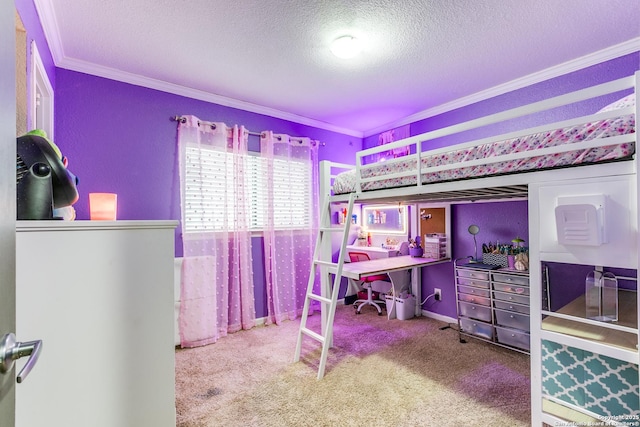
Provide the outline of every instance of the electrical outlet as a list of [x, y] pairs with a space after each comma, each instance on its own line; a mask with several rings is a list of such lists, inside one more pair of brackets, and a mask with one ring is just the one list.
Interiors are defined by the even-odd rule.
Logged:
[[441, 289], [437, 288], [435, 288], [434, 291], [434, 297], [436, 301], [440, 301], [442, 297], [441, 294]]

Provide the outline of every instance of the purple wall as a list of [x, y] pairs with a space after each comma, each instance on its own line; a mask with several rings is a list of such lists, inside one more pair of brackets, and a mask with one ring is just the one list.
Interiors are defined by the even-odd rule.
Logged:
[[[208, 121], [218, 121], [230, 124], [242, 124], [252, 131], [271, 130], [296, 136], [307, 136], [325, 143], [320, 149], [319, 158], [342, 162], [350, 162], [361, 147], [361, 139], [270, 117], [72, 71], [57, 69], [55, 129], [55, 141], [69, 160], [69, 169], [79, 177], [79, 201], [74, 205], [78, 219], [89, 219], [88, 192], [113, 192], [118, 194], [118, 220], [180, 220], [180, 203], [177, 146], [177, 123], [170, 119], [175, 116], [191, 114]], [[258, 318], [266, 315], [266, 299], [264, 295], [263, 259], [262, 240], [254, 237], [253, 254], [256, 289], [256, 308]], [[182, 242], [179, 227], [176, 231], [176, 257], [182, 256]], [[249, 143], [257, 146], [258, 136], [252, 136]]]
[[[478, 257], [482, 257], [482, 243], [494, 242], [498, 241], [508, 243], [515, 237], [520, 237], [528, 242], [528, 201], [518, 201], [458, 204], [451, 207], [452, 259], [464, 258], [470, 256], [475, 256], [473, 238], [468, 231], [468, 226], [474, 224], [479, 226], [480, 231], [476, 236], [478, 251]], [[435, 302], [431, 299], [423, 305], [423, 309], [450, 317], [456, 317], [456, 310], [453, 262], [423, 268], [422, 275], [422, 291], [423, 299], [433, 293], [434, 288], [440, 288], [442, 292], [442, 298], [441, 302]]]
[[[57, 73], [55, 141], [69, 159], [69, 169], [80, 178], [80, 200], [74, 205], [79, 219], [89, 219], [88, 192], [113, 192], [118, 194], [118, 219], [137, 220], [179, 219], [179, 190], [177, 145], [177, 123], [171, 120], [173, 116], [192, 114], [204, 120], [244, 125], [251, 131], [271, 130], [296, 136], [307, 136], [325, 143], [320, 149], [320, 158], [343, 162], [351, 161], [362, 144], [360, 139], [279, 119], [89, 75], [58, 68]], [[176, 255], [181, 256], [181, 241], [177, 234]], [[251, 136], [250, 143], [257, 144], [258, 136]]]

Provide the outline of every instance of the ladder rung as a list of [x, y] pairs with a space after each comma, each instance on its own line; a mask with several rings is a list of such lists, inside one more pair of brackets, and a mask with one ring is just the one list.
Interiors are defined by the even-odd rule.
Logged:
[[316, 260], [315, 259], [315, 264], [330, 267], [337, 268], [338, 264], [336, 263], [326, 261]]
[[339, 227], [323, 227], [319, 228], [319, 231], [326, 232], [340, 232], [340, 233], [344, 232], [345, 227], [343, 226]]
[[332, 302], [333, 301], [329, 298], [323, 297], [323, 296], [311, 293], [307, 295], [309, 298], [326, 304], [331, 304]]
[[325, 339], [323, 336], [307, 328], [301, 327], [300, 332], [312, 338], [313, 338], [322, 343], [324, 343]]

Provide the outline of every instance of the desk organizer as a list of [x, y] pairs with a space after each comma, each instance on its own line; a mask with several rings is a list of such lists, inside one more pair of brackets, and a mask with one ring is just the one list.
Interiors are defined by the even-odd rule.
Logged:
[[425, 234], [423, 243], [424, 247], [424, 254], [423, 256], [427, 258], [438, 259], [446, 258], [446, 243], [447, 239], [445, 234]]
[[508, 255], [503, 254], [483, 253], [482, 256], [482, 262], [485, 264], [497, 265], [501, 267], [508, 268]]

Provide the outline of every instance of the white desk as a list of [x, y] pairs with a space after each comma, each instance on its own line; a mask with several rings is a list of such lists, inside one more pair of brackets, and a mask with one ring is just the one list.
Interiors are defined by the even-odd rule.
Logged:
[[[361, 252], [365, 253], [369, 256], [370, 260], [400, 256], [400, 251], [397, 249], [390, 249], [377, 246], [368, 246], [346, 245], [346, 251], [347, 255], [345, 258], [345, 263], [349, 263], [350, 261], [348, 254], [351, 252]], [[356, 279], [348, 278], [348, 288], [345, 296], [354, 295], [361, 290], [360, 283], [356, 282]], [[386, 282], [379, 282], [377, 281], [372, 284], [372, 290], [379, 292], [387, 292], [390, 288], [387, 286], [381, 286]], [[405, 282], [403, 286], [408, 288], [408, 279]], [[397, 281], [398, 286], [400, 283], [400, 279], [398, 276]]]
[[388, 274], [392, 281], [393, 287], [396, 292], [400, 292], [404, 287], [408, 276], [407, 271], [411, 269], [411, 274], [412, 278], [411, 283], [412, 293], [416, 298], [415, 316], [421, 316], [421, 280], [420, 267], [447, 262], [451, 259], [441, 259], [437, 260], [429, 258], [417, 257], [412, 257], [407, 255], [393, 257], [375, 259], [353, 263], [345, 263], [342, 272], [342, 276], [352, 279], [359, 280], [363, 277], [379, 274]]
[[[399, 249], [388, 249], [380, 247], [372, 246], [367, 246], [347, 245], [346, 248], [347, 254], [350, 252], [363, 252], [368, 254], [371, 259], [376, 259], [383, 258], [394, 257], [399, 255]], [[346, 257], [345, 260], [349, 260]]]

